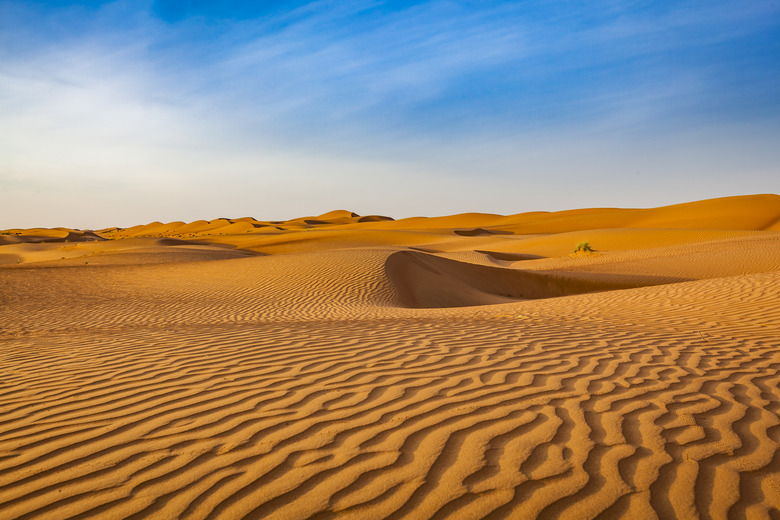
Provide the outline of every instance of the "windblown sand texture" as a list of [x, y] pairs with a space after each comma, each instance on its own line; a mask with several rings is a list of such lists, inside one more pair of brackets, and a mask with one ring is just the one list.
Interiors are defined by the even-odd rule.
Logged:
[[[0, 244], [0, 519], [160, 518], [217, 519], [452, 519], [780, 518], [780, 196], [758, 195], [710, 200], [653, 209], [594, 209], [506, 216], [478, 214], [396, 220], [341, 211], [282, 222], [261, 222], [249, 217], [83, 231], [68, 229], [5, 230]], [[572, 255], [575, 244], [587, 239], [596, 252]]]

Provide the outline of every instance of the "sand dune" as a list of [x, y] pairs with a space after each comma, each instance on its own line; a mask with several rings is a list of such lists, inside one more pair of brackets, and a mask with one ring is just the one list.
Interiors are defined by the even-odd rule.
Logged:
[[[156, 518], [229, 519], [442, 518], [777, 518], [780, 513], [780, 230], [780, 196], [763, 195], [720, 199], [645, 210], [598, 209], [505, 216], [478, 214], [392, 220], [362, 217], [344, 210], [283, 222], [244, 217], [85, 231], [63, 229], [5, 230], [0, 240], [0, 519]], [[572, 255], [579, 240], [590, 240], [594, 253]], [[455, 233], [482, 228], [486, 233]]]
[[359, 218], [357, 222], [359, 223], [372, 222], [391, 221], [395, 220], [391, 217], [378, 215], [366, 215], [368, 216], [363, 216]]
[[479, 236], [501, 234], [512, 234], [512, 231], [496, 230], [490, 230], [482, 228], [475, 228], [473, 229], [455, 229], [454, 233], [461, 236]]
[[632, 288], [641, 286], [680, 282], [686, 280], [671, 277], [590, 273], [586, 271], [574, 272], [523, 270], [492, 267], [453, 260], [415, 251], [399, 251], [388, 257], [385, 267], [388, 278], [393, 283], [403, 305], [418, 308], [441, 307], [461, 307], [499, 303], [515, 300], [550, 298], [593, 292]]

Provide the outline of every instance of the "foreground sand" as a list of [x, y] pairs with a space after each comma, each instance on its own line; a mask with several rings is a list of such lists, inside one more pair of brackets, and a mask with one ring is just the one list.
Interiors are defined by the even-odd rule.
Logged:
[[[594, 210], [502, 216], [477, 214], [394, 221], [339, 212], [276, 224], [245, 219], [147, 225], [123, 230], [9, 230], [0, 240], [0, 438], [0, 518], [680, 518], [780, 518], [780, 197], [770, 195], [721, 199], [650, 210]], [[596, 253], [570, 255], [579, 240], [589, 240]]]

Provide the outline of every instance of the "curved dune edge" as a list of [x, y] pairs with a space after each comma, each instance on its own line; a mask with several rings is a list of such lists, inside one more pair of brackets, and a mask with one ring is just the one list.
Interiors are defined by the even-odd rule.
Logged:
[[396, 219], [388, 216], [376, 215], [367, 215], [359, 218], [357, 222], [360, 223], [373, 222], [392, 221]]
[[82, 240], [65, 243], [61, 241], [23, 242], [3, 246], [0, 250], [0, 265], [15, 267], [18, 262], [25, 266], [29, 264], [35, 267], [72, 267], [80, 265], [102, 266], [119, 265], [138, 265], [211, 261], [264, 255], [256, 251], [242, 249], [229, 244], [221, 244], [204, 241], [186, 240], [171, 238], [133, 238], [120, 240]]
[[455, 229], [453, 232], [458, 235], [463, 236], [467, 236], [471, 237], [478, 236], [501, 235], [509, 235], [513, 234], [511, 231], [494, 229], [476, 228], [471, 229]]
[[416, 251], [400, 251], [389, 256], [385, 264], [385, 272], [399, 295], [401, 304], [413, 308], [459, 307], [505, 303], [509, 301], [560, 297], [593, 292], [614, 290], [687, 281], [681, 277], [606, 275], [599, 273], [549, 272], [506, 269], [462, 262]]
[[484, 254], [493, 259], [499, 261], [512, 263], [513, 262], [528, 260], [534, 260], [544, 258], [538, 255], [517, 253], [494, 251], [475, 250], [476, 253]]

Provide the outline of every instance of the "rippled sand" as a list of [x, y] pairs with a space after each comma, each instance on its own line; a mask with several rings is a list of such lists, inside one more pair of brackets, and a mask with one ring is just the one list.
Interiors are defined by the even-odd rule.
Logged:
[[[9, 230], [0, 237], [0, 456], [0, 516], [4, 518], [356, 518], [779, 518], [780, 492], [780, 197], [770, 195], [719, 199], [650, 210], [600, 209], [504, 216], [477, 214], [395, 221], [340, 212], [276, 223], [244, 219], [146, 225], [124, 230]], [[587, 239], [596, 252], [572, 255], [573, 246]]]

